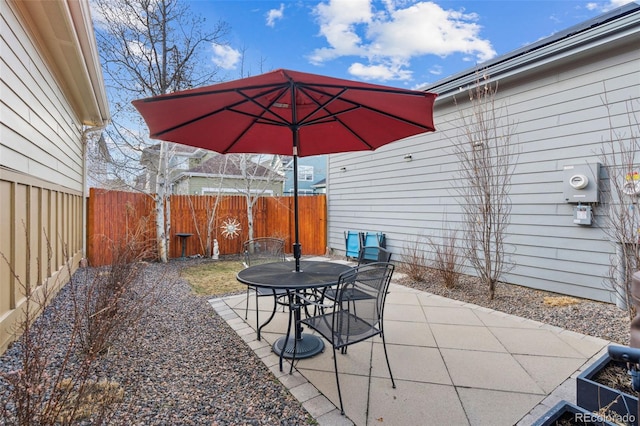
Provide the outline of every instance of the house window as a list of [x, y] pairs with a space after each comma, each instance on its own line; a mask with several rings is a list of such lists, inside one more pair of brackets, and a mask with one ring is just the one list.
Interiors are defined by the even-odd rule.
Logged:
[[314, 179], [314, 170], [313, 166], [299, 166], [298, 169], [298, 180], [301, 181], [313, 181]]

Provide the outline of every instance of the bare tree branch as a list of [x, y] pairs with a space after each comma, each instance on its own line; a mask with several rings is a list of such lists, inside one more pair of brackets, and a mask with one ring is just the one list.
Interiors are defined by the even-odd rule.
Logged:
[[[604, 141], [600, 155], [607, 178], [602, 186], [600, 195], [601, 203], [599, 209], [602, 220], [601, 227], [615, 247], [606, 283], [623, 302], [622, 307], [626, 308], [631, 320], [636, 314], [631, 292], [632, 276], [640, 267], [640, 211], [638, 207], [638, 197], [640, 190], [640, 160], [638, 156], [640, 152], [640, 102], [631, 100], [624, 103], [624, 112], [615, 114], [612, 110], [613, 106], [609, 101], [605, 85], [602, 102], [607, 111], [609, 126], [608, 141]], [[623, 125], [618, 125], [614, 120], [624, 120]]]
[[[106, 129], [107, 145], [111, 148], [109, 158], [99, 156], [102, 150], [93, 150], [92, 162], [101, 173], [108, 186], [127, 186], [131, 188], [139, 187], [143, 170], [140, 160], [145, 150], [158, 143], [152, 143], [144, 136], [146, 132], [140, 116], [130, 103], [135, 99], [163, 94], [212, 83], [219, 69], [205, 56], [206, 48], [213, 43], [223, 44], [230, 27], [224, 22], [205, 26], [205, 18], [191, 14], [188, 3], [178, 0], [95, 0], [93, 10], [96, 23], [96, 35], [110, 101], [114, 108], [111, 115], [114, 122]], [[155, 188], [148, 188], [155, 194], [158, 252], [159, 260], [167, 262], [169, 248], [170, 222], [168, 202], [171, 191], [170, 171], [172, 145], [161, 141], [155, 172]]]
[[463, 218], [462, 230], [465, 256], [487, 286], [489, 298], [494, 299], [496, 284], [509, 267], [505, 258], [505, 233], [510, 220], [511, 204], [509, 193], [510, 183], [517, 157], [512, 140], [515, 129], [514, 123], [509, 122], [506, 107], [496, 106], [497, 84], [491, 84], [488, 76], [478, 74], [474, 86], [469, 92], [469, 108], [460, 111], [458, 128], [463, 132], [459, 137], [452, 140], [454, 153], [458, 157], [460, 165], [459, 176], [455, 183], [455, 189], [460, 195]]

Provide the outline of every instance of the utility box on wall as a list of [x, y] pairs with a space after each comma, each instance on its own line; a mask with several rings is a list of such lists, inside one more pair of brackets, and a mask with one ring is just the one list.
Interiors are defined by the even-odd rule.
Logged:
[[566, 202], [571, 203], [598, 203], [599, 186], [600, 163], [584, 163], [586, 164], [570, 165], [564, 166], [563, 185], [563, 191]]

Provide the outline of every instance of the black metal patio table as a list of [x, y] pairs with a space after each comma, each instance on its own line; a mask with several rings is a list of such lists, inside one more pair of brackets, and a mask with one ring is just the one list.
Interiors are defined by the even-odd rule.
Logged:
[[[278, 289], [285, 289], [289, 292], [291, 297], [297, 299], [291, 305], [289, 317], [289, 326], [286, 335], [276, 340], [273, 346], [274, 352], [280, 356], [280, 368], [282, 371], [282, 358], [292, 358], [295, 346], [295, 358], [298, 359], [311, 357], [321, 352], [325, 346], [322, 339], [314, 335], [303, 333], [302, 327], [295, 326], [300, 319], [300, 295], [303, 290], [322, 288], [337, 284], [341, 273], [351, 269], [349, 265], [326, 261], [300, 261], [300, 271], [296, 273], [295, 262], [278, 262], [255, 265], [240, 271], [237, 275], [238, 281], [247, 285]], [[294, 337], [290, 338], [291, 317], [292, 313], [295, 319], [294, 326], [295, 330]]]

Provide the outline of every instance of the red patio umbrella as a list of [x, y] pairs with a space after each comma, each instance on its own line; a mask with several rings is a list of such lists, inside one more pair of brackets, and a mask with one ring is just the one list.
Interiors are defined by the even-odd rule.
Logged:
[[377, 85], [288, 70], [280, 69], [265, 74], [183, 91], [132, 101], [134, 105], [144, 118], [149, 128], [151, 138], [202, 148], [222, 153], [256, 153], [292, 155], [294, 170], [294, 206], [295, 240], [293, 248], [297, 272], [301, 253], [298, 232], [298, 200], [297, 157], [354, 151], [373, 150], [391, 142], [410, 136], [435, 130], [433, 122], [433, 104], [437, 94]]

